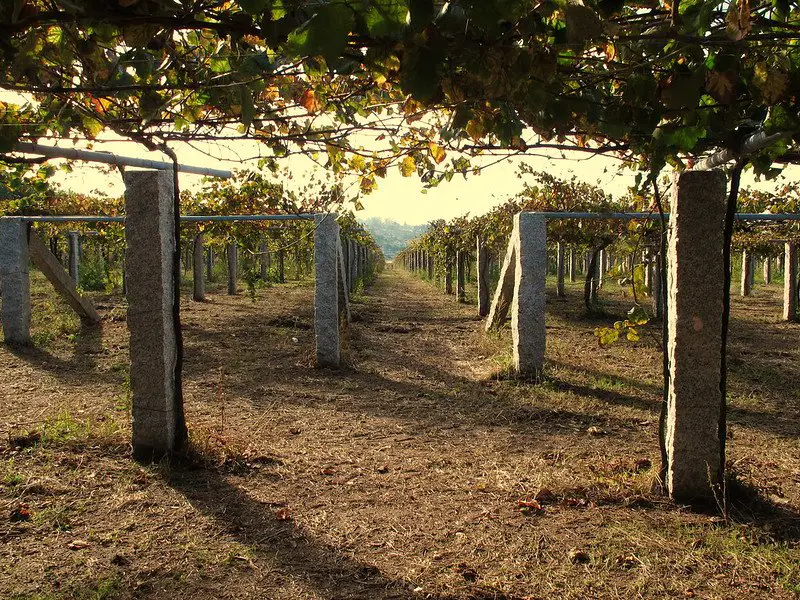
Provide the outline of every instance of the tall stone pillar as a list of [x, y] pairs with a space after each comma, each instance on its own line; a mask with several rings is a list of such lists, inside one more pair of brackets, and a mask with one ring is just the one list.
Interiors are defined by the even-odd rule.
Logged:
[[213, 282], [214, 278], [213, 270], [214, 258], [214, 252], [213, 247], [209, 246], [206, 253], [206, 276], [209, 282]]
[[572, 284], [576, 281], [577, 261], [576, 253], [574, 247], [571, 246], [569, 249], [569, 257], [568, 261], [569, 269], [568, 267], [569, 275], [569, 279]]
[[667, 350], [670, 363], [666, 426], [666, 485], [671, 497], [681, 501], [712, 501], [719, 490], [724, 472], [724, 399], [722, 387], [723, 349], [722, 345], [724, 300], [729, 291], [725, 289], [724, 234], [726, 207], [726, 177], [721, 171], [687, 171], [674, 175], [670, 221], [668, 289], [668, 337]]
[[285, 270], [285, 250], [282, 248], [280, 248], [277, 253], [278, 263], [278, 279], [281, 284], [286, 283]]
[[236, 242], [229, 242], [226, 247], [226, 254], [228, 278], [227, 289], [228, 295], [236, 295], [238, 291], [238, 248]]
[[318, 367], [338, 367], [340, 362], [339, 314], [338, 299], [338, 274], [337, 242], [339, 237], [339, 226], [336, 219], [336, 214], [315, 214], [314, 247], [315, 281], [314, 308], [314, 329], [316, 341], [316, 361]]
[[741, 276], [740, 295], [743, 297], [749, 296], [752, 288], [752, 265], [753, 263], [751, 254], [747, 249], [743, 249], [741, 255]]
[[350, 253], [351, 248], [348, 240], [340, 236], [340, 242], [342, 265], [341, 264], [344, 289], [349, 297], [349, 295], [352, 291], [350, 266], [349, 268], [351, 258]]
[[565, 248], [563, 242], [559, 241], [557, 244], [557, 297], [565, 297]]
[[452, 256], [448, 253], [446, 253], [445, 276], [445, 293], [449, 295], [453, 293], [453, 261]]
[[765, 256], [763, 263], [763, 277], [765, 285], [770, 285], [772, 278], [772, 256]]
[[5, 343], [12, 345], [26, 345], [30, 343], [31, 304], [30, 299], [28, 233], [29, 224], [21, 219], [13, 217], [2, 217], [0, 221], [0, 293], [2, 297], [2, 310], [0, 317], [2, 321]]
[[456, 298], [459, 303], [466, 303], [466, 254], [462, 251], [456, 251]]
[[128, 303], [127, 324], [130, 334], [133, 453], [138, 459], [149, 460], [157, 458], [175, 449], [186, 437], [180, 384], [179, 361], [178, 314], [176, 308], [176, 265], [178, 249], [173, 201], [173, 180], [171, 171], [128, 171], [124, 174], [125, 190], [125, 218], [127, 299]]
[[476, 243], [476, 271], [478, 303], [478, 315], [485, 318], [489, 313], [489, 254], [485, 246], [479, 236]]
[[193, 243], [193, 300], [198, 301], [205, 301], [204, 273], [204, 242], [202, 233], [198, 233], [195, 237]]
[[[350, 290], [351, 292], [355, 290], [357, 283], [358, 276], [357, 269], [357, 249], [358, 247], [356, 241], [351, 239], [352, 240], [348, 240], [350, 259], [349, 270], [350, 278], [349, 276]], [[406, 260], [410, 260], [409, 256]]]
[[259, 249], [260, 267], [260, 277], [262, 281], [267, 281], [269, 275], [270, 263], [270, 259], [269, 248], [265, 240], [260, 243]]
[[797, 290], [798, 262], [797, 242], [790, 241], [785, 244], [784, 263], [784, 286], [783, 321], [798, 321]]
[[79, 283], [80, 242], [80, 238], [78, 232], [70, 231], [68, 234], [68, 271], [70, 276], [77, 286]]
[[515, 258], [514, 285], [515, 291], [511, 309], [512, 315], [512, 344], [514, 369], [522, 376], [537, 378], [541, 373], [544, 360], [546, 339], [545, 320], [545, 288], [547, 269], [546, 217], [540, 214], [523, 212], [515, 215], [514, 235], [518, 237], [513, 242], [516, 248]]
[[604, 249], [599, 252], [596, 264], [597, 282], [597, 288], [602, 289], [604, 283], [606, 270], [607, 255], [607, 251]]

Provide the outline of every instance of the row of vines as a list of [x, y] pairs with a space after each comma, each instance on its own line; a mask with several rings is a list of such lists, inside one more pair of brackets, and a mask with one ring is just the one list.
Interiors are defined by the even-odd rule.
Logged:
[[[284, 220], [280, 221], [238, 221], [184, 222], [181, 227], [182, 271], [190, 278], [193, 240], [201, 233], [206, 253], [207, 279], [212, 282], [227, 279], [226, 251], [234, 245], [238, 252], [238, 275], [253, 295], [259, 287], [292, 279], [299, 280], [313, 273], [314, 222], [307, 220]], [[298, 214], [320, 212], [341, 201], [338, 191], [310, 185], [299, 194], [288, 190], [258, 172], [242, 171], [229, 180], [206, 179], [199, 190], [181, 192], [181, 214], [209, 216]], [[32, 173], [21, 168], [10, 167], [0, 174], [0, 216], [25, 215], [61, 216], [68, 215], [114, 217], [124, 216], [124, 198], [106, 195], [101, 192], [86, 194], [62, 190], [51, 184], [52, 167], [44, 167]], [[36, 223], [37, 230], [63, 264], [67, 264], [69, 250], [68, 233], [77, 232], [80, 242], [79, 288], [90, 291], [111, 291], [123, 288], [124, 226], [118, 222], [70, 222], [66, 223]], [[382, 264], [382, 253], [371, 234], [361, 227], [352, 212], [348, 211], [338, 217], [342, 236], [370, 249], [377, 258], [376, 264]]]
[[[458, 252], [474, 256], [478, 242], [489, 252], [489, 278], [491, 288], [496, 285], [502, 260], [511, 234], [514, 214], [522, 211], [545, 212], [589, 212], [593, 213], [636, 212], [651, 213], [655, 218], [670, 209], [658, 196], [640, 194], [630, 191], [624, 196], [616, 198], [597, 187], [572, 178], [567, 180], [523, 167], [520, 175], [532, 177], [532, 182], [525, 182], [521, 192], [481, 216], [465, 215], [448, 221], [440, 220], [431, 222], [426, 232], [409, 243], [396, 259], [401, 265], [419, 250], [433, 261], [432, 277], [437, 281], [443, 281]], [[666, 230], [660, 218], [634, 220], [565, 218], [548, 220], [548, 246], [550, 250], [550, 271], [555, 274], [557, 267], [557, 246], [568, 248], [564, 268], [574, 278], [579, 272], [584, 278], [583, 292], [586, 311], [591, 314], [603, 311], [598, 291], [604, 278], [610, 278], [629, 291], [639, 314], [645, 298], [653, 300], [656, 271]], [[780, 265], [786, 241], [800, 241], [800, 224], [796, 221], [736, 221], [733, 241], [733, 251], [746, 251], [749, 258], [758, 256], [771, 264]], [[800, 185], [790, 183], [773, 193], [749, 189], [740, 192], [737, 211], [745, 213], [796, 213], [800, 205]]]

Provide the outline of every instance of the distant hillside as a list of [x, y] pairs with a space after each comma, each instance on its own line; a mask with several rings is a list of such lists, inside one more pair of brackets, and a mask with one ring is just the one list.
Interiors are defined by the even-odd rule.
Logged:
[[428, 227], [427, 225], [411, 225], [401, 224], [396, 221], [373, 217], [362, 221], [364, 226], [374, 237], [377, 243], [382, 249], [387, 260], [393, 259], [408, 243], [412, 239], [424, 233]]

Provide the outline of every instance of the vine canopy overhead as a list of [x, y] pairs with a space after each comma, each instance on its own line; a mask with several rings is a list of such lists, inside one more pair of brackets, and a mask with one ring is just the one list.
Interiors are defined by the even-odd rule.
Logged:
[[408, 176], [416, 174], [433, 183], [470, 169], [469, 156], [482, 152], [531, 154], [547, 147], [623, 155], [649, 171], [721, 148], [734, 148], [755, 131], [787, 133], [755, 161], [764, 172], [774, 160], [791, 161], [800, 121], [797, 99], [800, 94], [800, 8], [793, 1], [707, 0], [638, 1], [610, 0], [456, 0], [449, 2], [426, 0], [6, 0], [0, 4], [0, 89], [19, 94], [0, 96], [0, 159], [20, 160], [12, 151], [18, 141], [50, 137], [95, 139], [104, 129], [154, 147], [199, 140], [259, 140], [277, 157], [300, 152], [310, 155], [335, 172], [357, 172], [367, 193], [392, 165]]

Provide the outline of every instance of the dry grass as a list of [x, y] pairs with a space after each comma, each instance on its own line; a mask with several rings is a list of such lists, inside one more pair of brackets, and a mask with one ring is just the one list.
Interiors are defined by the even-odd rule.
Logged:
[[[577, 285], [568, 287], [569, 299], [550, 301], [547, 379], [537, 386], [500, 377], [510, 360], [507, 336], [483, 336], [472, 306], [460, 306], [404, 273], [388, 273], [353, 305], [357, 320], [344, 339], [347, 367], [337, 371], [313, 369], [311, 286], [307, 283], [266, 288], [254, 299], [211, 294], [209, 303], [184, 305], [186, 400], [192, 442], [185, 455], [145, 467], [129, 460], [126, 332], [120, 298], [100, 298], [105, 320], [100, 331], [80, 330], [44, 337], [38, 350], [0, 353], [0, 436], [11, 441], [0, 453], [0, 591], [10, 598], [260, 598], [291, 599], [430, 598], [438, 600], [603, 597], [792, 598], [800, 589], [798, 530], [800, 487], [796, 372], [800, 365], [799, 326], [778, 323], [778, 288], [757, 288], [753, 298], [734, 301], [731, 349], [730, 464], [737, 478], [729, 490], [735, 497], [728, 520], [671, 504], [656, 490], [657, 414], [661, 386], [659, 342], [656, 330], [639, 344], [599, 349], [591, 332], [598, 322], [583, 320]], [[608, 313], [623, 313], [627, 300], [614, 288], [605, 291]], [[37, 310], [54, 310], [51, 296], [37, 286]], [[36, 330], [47, 334], [50, 321], [38, 320]]]

